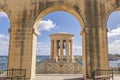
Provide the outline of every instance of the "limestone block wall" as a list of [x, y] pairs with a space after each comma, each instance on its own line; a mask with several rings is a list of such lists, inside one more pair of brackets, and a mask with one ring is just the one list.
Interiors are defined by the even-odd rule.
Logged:
[[[11, 35], [10, 46], [10, 51], [8, 51], [12, 54], [9, 54], [9, 60], [8, 67], [9, 69], [13, 68], [18, 69], [27, 69], [27, 75], [31, 75], [31, 70], [32, 67], [34, 71], [32, 71], [33, 72], [35, 72], [35, 64], [36, 60], [36, 56], [35, 51], [36, 53], [36, 48], [35, 46], [31, 46], [36, 43], [36, 38], [34, 36], [37, 36], [35, 35], [34, 34], [34, 30], [30, 28], [25, 29], [27, 28], [21, 29], [22, 28], [18, 28], [16, 29], [10, 29], [10, 32], [12, 36]], [[36, 73], [32, 74], [32, 76], [35, 76], [35, 74]], [[33, 54], [31, 53], [33, 50]], [[33, 36], [34, 38], [34, 39], [33, 41]], [[32, 33], [33, 35], [31, 35]], [[32, 58], [33, 57], [35, 58]]]
[[50, 62], [41, 62], [41, 63], [37, 65], [36, 72], [36, 74], [82, 74], [83, 73], [82, 70], [82, 66], [79, 64], [75, 62], [56, 62], [58, 63]]

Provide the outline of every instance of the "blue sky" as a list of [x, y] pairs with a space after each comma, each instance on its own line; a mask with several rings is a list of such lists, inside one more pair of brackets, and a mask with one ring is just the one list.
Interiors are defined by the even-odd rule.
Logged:
[[[50, 39], [49, 35], [52, 34], [59, 32], [65, 32], [70, 33], [75, 35], [74, 42], [73, 51], [74, 55], [82, 55], [82, 40], [80, 34], [81, 28], [80, 24], [76, 18], [71, 14], [67, 13], [68, 12], [56, 11], [58, 12], [54, 12], [50, 13], [47, 15], [40, 21], [39, 25], [38, 30], [40, 33], [39, 37], [38, 35], [37, 48], [37, 55], [49, 55], [50, 53]], [[116, 54], [114, 53], [119, 53], [120, 55], [120, 12], [113, 12], [110, 16], [108, 20], [108, 21], [107, 25], [109, 30], [108, 33], [108, 41], [109, 53]], [[8, 30], [10, 27], [10, 23], [9, 19], [5, 13], [1, 12], [0, 13], [0, 28], [1, 26], [0, 33], [0, 55], [7, 55], [8, 53], [9, 39], [9, 35]]]

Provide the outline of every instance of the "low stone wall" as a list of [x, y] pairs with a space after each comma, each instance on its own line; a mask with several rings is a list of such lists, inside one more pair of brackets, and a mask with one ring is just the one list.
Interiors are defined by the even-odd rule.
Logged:
[[45, 61], [47, 62], [41, 62], [41, 63], [37, 65], [36, 70], [36, 74], [82, 74], [82, 66], [76, 62], [56, 62], [58, 63], [53, 62], [49, 62]]

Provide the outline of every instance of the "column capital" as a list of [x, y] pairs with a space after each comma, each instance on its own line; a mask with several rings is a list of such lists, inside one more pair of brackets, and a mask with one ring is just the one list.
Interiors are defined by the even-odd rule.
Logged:
[[87, 28], [83, 28], [81, 32], [80, 31], [80, 35], [84, 35], [83, 34], [88, 32], [91, 31], [102, 30], [106, 30], [108, 33], [108, 28], [104, 27], [106, 28], [100, 27], [98, 28], [94, 27], [90, 28], [92, 27], [88, 28], [87, 26]]
[[41, 33], [37, 32], [39, 31], [33, 28], [33, 33], [37, 36]]
[[52, 42], [55, 40], [50, 40]]
[[36, 35], [39, 35], [39, 32], [33, 28], [9, 28], [8, 31], [10, 33], [17, 33], [15, 32], [22, 33], [30, 33], [31, 34], [32, 33]]
[[68, 41], [71, 42], [73, 42], [73, 40]]
[[9, 27], [8, 32], [11, 33], [11, 28], [10, 29]]
[[66, 42], [70, 42], [70, 40], [65, 40]]
[[80, 31], [80, 35], [82, 35], [88, 31], [92, 30], [89, 28], [83, 28], [81, 32]]
[[100, 30], [108, 32], [109, 31], [107, 27], [104, 28], [100, 27], [99, 26], [99, 30]]
[[63, 43], [63, 40], [60, 40], [60, 43], [62, 41]]

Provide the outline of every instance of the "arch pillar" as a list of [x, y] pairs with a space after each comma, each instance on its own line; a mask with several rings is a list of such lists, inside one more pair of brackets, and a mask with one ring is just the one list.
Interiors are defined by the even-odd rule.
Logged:
[[14, 26], [10, 29], [9, 30], [11, 36], [10, 37], [10, 47], [9, 52], [8, 65], [8, 69], [13, 69], [11, 68], [18, 69], [26, 69], [26, 78], [29, 79], [33, 79], [35, 78], [35, 74], [36, 58], [36, 48], [37, 36], [37, 32], [36, 34], [35, 29], [31, 28], [25, 28], [27, 27], [21, 28], [23, 27], [14, 28]]
[[83, 60], [83, 73], [85, 80], [88, 79], [92, 79], [92, 74], [90, 74], [94, 71], [92, 70], [101, 69], [109, 69], [108, 60], [108, 56], [107, 41], [107, 33], [106, 29], [96, 28], [84, 28], [82, 32], [81, 31], [82, 39], [82, 44], [83, 58], [82, 56]]
[[90, 32], [89, 28], [84, 28], [82, 32], [81, 31], [82, 39], [82, 47], [83, 51], [82, 49], [83, 54], [83, 58], [82, 56], [83, 62], [83, 75], [85, 79], [86, 80], [86, 79], [91, 77], [91, 71], [92, 73], [91, 66], [91, 61], [90, 48], [90, 40], [89, 42], [90, 38], [89, 40], [90, 36]]
[[99, 45], [99, 47], [100, 51], [99, 49], [100, 54], [99, 52], [100, 62], [100, 69], [109, 69], [110, 68], [109, 65], [108, 52], [108, 42], [107, 38], [108, 40], [107, 35], [108, 30], [105, 26], [104, 28], [99, 28], [99, 43], [98, 41]]

